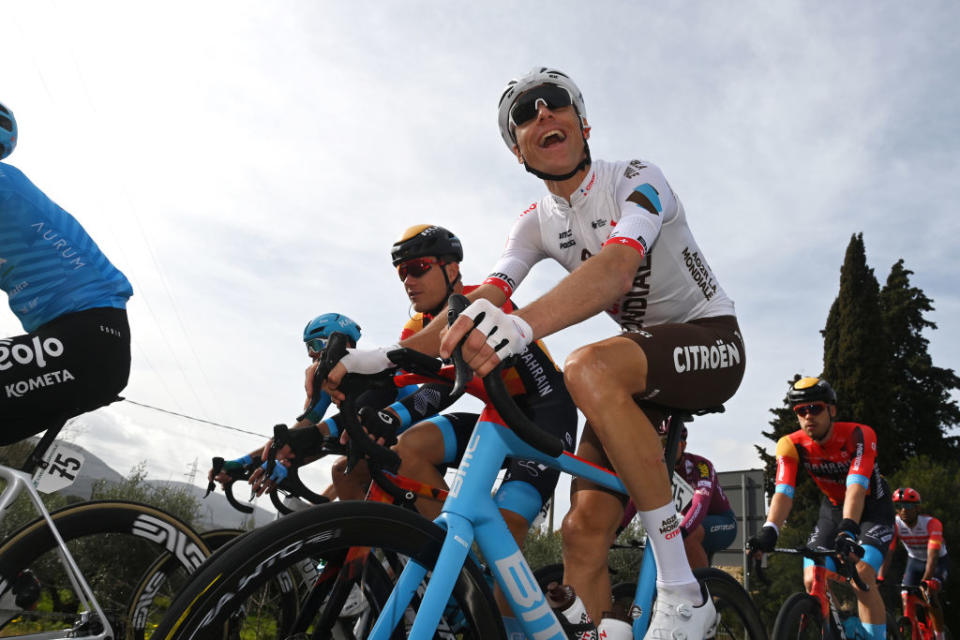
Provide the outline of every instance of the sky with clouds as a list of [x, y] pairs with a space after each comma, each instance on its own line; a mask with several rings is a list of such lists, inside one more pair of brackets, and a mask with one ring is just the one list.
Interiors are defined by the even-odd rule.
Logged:
[[[837, 290], [843, 254], [852, 234], [863, 232], [868, 262], [881, 282], [900, 257], [936, 307], [930, 350], [937, 366], [960, 369], [960, 297], [956, 283], [960, 188], [960, 6], [953, 2], [571, 2], [256, 2], [248, 0], [149, 3], [0, 0], [4, 16], [0, 100], [17, 114], [21, 142], [10, 160], [81, 222], [136, 288], [129, 307], [134, 343], [132, 376], [124, 395], [133, 401], [266, 435], [274, 423], [292, 421], [303, 402], [303, 325], [316, 314], [337, 310], [359, 321], [368, 346], [394, 343], [410, 309], [389, 260], [389, 246], [405, 227], [426, 221], [448, 227], [464, 240], [464, 280], [479, 283], [491, 268], [517, 215], [545, 192], [543, 184], [519, 168], [497, 133], [496, 102], [508, 79], [543, 64], [572, 75], [584, 94], [594, 156], [611, 160], [641, 158], [658, 164], [683, 202], [698, 242], [737, 308], [748, 354], [745, 380], [723, 415], [701, 418], [691, 427], [690, 450], [706, 453], [721, 471], [759, 466], [752, 444], [770, 445], [760, 434], [793, 373], [816, 375], [822, 368], [821, 330]], [[196, 458], [203, 473], [210, 456], [240, 454], [263, 439], [120, 402], [75, 421], [71, 436], [122, 471], [145, 459], [152, 477], [181, 479]], [[578, 346], [616, 333], [613, 322], [600, 316], [546, 339], [558, 361]], [[558, 266], [540, 263], [517, 291], [518, 304], [533, 301], [564, 273]], [[2, 336], [22, 332], [13, 313], [1, 313]]]

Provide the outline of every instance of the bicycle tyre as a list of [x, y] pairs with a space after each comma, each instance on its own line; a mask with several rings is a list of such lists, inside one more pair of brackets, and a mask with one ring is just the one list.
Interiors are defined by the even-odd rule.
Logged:
[[823, 618], [820, 603], [815, 597], [801, 591], [792, 595], [785, 600], [776, 617], [771, 634], [771, 640], [797, 640], [803, 638], [812, 640], [823, 638], [825, 634], [826, 622]]
[[[248, 604], [268, 581], [307, 556], [320, 561], [340, 557], [350, 548], [369, 547], [376, 553], [382, 550], [413, 559], [430, 570], [434, 565], [445, 535], [443, 529], [409, 510], [394, 505], [366, 502], [339, 502], [322, 505], [284, 517], [237, 540], [203, 567], [179, 594], [157, 629], [157, 637], [163, 640], [221, 640], [224, 626], [229, 621], [232, 633], [238, 633], [245, 639], [280, 638], [263, 617], [259, 610], [254, 613]], [[469, 639], [505, 638], [505, 632], [491, 591], [480, 569], [468, 558], [454, 588], [452, 616], [462, 614], [464, 623], [456, 632], [458, 637]], [[381, 595], [367, 599], [373, 607], [382, 605]], [[250, 625], [237, 626], [245, 616]], [[394, 635], [404, 635], [402, 627]]]
[[[50, 515], [104, 611], [117, 638], [139, 640], [149, 638], [165, 607], [176, 592], [210, 555], [209, 548], [191, 527], [176, 517], [149, 505], [129, 501], [105, 500], [74, 504], [55, 511]], [[8, 592], [17, 576], [24, 570], [30, 570], [39, 583], [38, 611], [23, 613], [5, 620], [2, 625], [3, 633], [15, 635], [35, 630], [69, 629], [76, 622], [79, 603], [60, 560], [57, 543], [45, 519], [40, 517], [15, 532], [0, 547], [0, 596]], [[161, 556], [167, 558], [165, 575], [152, 581], [143, 579]]]
[[767, 640], [766, 630], [755, 604], [743, 587], [736, 579], [720, 569], [709, 567], [694, 570], [694, 574], [700, 583], [706, 586], [714, 603], [718, 616], [718, 628], [715, 638], [739, 639], [746, 637], [752, 640]]

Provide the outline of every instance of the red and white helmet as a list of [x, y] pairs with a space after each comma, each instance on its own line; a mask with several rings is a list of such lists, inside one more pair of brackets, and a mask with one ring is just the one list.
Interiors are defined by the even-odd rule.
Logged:
[[518, 96], [535, 87], [546, 84], [552, 84], [563, 88], [570, 94], [573, 105], [581, 121], [581, 128], [586, 127], [586, 114], [582, 93], [569, 76], [558, 70], [545, 67], [535, 67], [521, 77], [510, 80], [501, 96], [499, 103], [498, 121], [501, 135], [506, 145], [511, 151], [516, 143], [514, 134], [510, 126], [510, 112]]
[[912, 503], [917, 504], [921, 502], [920, 494], [914, 489], [907, 487], [902, 487], [895, 490], [893, 493], [892, 501], [895, 503]]

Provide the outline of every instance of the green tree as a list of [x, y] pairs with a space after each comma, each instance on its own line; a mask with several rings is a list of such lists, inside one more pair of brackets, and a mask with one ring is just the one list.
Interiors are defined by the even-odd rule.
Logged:
[[838, 393], [838, 419], [855, 421], [871, 426], [877, 434], [879, 468], [887, 473], [895, 469], [903, 458], [896, 447], [882, 444], [896, 442], [894, 434], [889, 433], [891, 422], [889, 412], [891, 404], [889, 369], [890, 349], [886, 339], [879, 299], [879, 286], [872, 269], [867, 266], [862, 233], [852, 236], [841, 269], [839, 293], [831, 307], [822, 333], [824, 340], [824, 364], [823, 375]]
[[133, 468], [123, 481], [111, 484], [101, 480], [94, 484], [91, 494], [91, 500], [101, 500], [108, 499], [136, 501], [151, 505], [179, 518], [194, 527], [200, 510], [199, 500], [181, 488], [165, 484], [153, 484], [147, 481], [146, 462], [144, 461]]
[[905, 268], [903, 259], [894, 264], [879, 298], [886, 341], [890, 349], [888, 371], [892, 401], [890, 430], [898, 455], [908, 459], [917, 455], [924, 455], [936, 460], [955, 461], [960, 453], [960, 438], [946, 436], [945, 430], [960, 423], [960, 409], [950, 395], [951, 390], [960, 388], [960, 380], [952, 370], [934, 366], [928, 351], [929, 341], [923, 335], [923, 330], [936, 330], [936, 324], [926, 319], [924, 314], [933, 310], [932, 302], [921, 289], [910, 285], [910, 276], [913, 272]]

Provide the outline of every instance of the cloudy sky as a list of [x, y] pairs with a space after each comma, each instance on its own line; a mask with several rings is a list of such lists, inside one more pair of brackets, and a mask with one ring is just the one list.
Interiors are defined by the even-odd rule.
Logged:
[[[408, 314], [408, 303], [389, 261], [389, 246], [404, 228], [424, 221], [446, 226], [463, 238], [465, 281], [480, 282], [494, 263], [515, 217], [545, 189], [511, 159], [497, 131], [495, 106], [506, 81], [534, 66], [550, 65], [571, 74], [584, 93], [594, 156], [612, 160], [639, 158], [658, 163], [686, 207], [692, 229], [728, 294], [735, 300], [748, 349], [746, 378], [724, 414], [696, 421], [689, 449], [707, 454], [721, 471], [758, 466], [754, 447], [794, 373], [820, 373], [823, 328], [850, 235], [863, 231], [869, 261], [882, 284], [893, 262], [903, 257], [916, 285], [935, 301], [938, 330], [929, 334], [935, 365], [960, 369], [960, 297], [956, 283], [960, 188], [960, 6], [953, 2], [568, 2], [279, 2], [170, 0], [160, 3], [0, 0], [4, 15], [0, 99], [17, 114], [21, 141], [10, 161], [81, 221], [136, 289], [129, 306], [134, 344], [128, 399], [263, 435], [299, 413], [306, 356], [300, 337], [305, 321], [322, 312], [344, 312], [361, 323], [367, 346], [392, 344]], [[204, 471], [210, 456], [241, 454], [263, 439], [121, 402], [75, 421], [72, 436], [122, 471], [145, 459], [152, 477], [182, 479], [195, 459]], [[546, 340], [560, 362], [573, 348], [617, 332], [611, 320], [598, 317]], [[563, 273], [542, 262], [517, 291], [517, 303], [531, 302]], [[14, 315], [0, 313], [2, 336], [22, 332]]]

